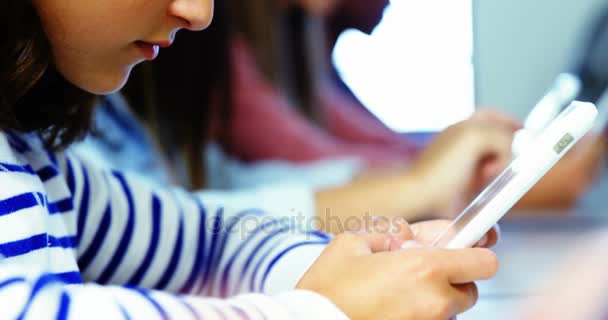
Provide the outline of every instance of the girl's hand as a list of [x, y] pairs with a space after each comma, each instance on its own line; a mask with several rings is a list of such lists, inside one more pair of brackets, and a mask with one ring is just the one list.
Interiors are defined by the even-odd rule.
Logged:
[[497, 272], [498, 264], [497, 258], [491, 251], [484, 249], [447, 250], [435, 248], [416, 248], [390, 251], [396, 241], [404, 241], [417, 229], [422, 234], [434, 228], [429, 224], [398, 229], [392, 228], [389, 232], [347, 233], [337, 236], [299, 282], [297, 288], [316, 292], [328, 298], [345, 312], [352, 320], [367, 319], [405, 320], [410, 319], [448, 319], [471, 308], [478, 299], [477, 286], [472, 282], [489, 278]]

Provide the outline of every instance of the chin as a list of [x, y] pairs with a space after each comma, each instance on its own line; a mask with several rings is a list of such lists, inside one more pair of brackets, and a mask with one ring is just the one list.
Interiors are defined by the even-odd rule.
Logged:
[[129, 77], [132, 67], [127, 67], [129, 68], [114, 72], [107, 72], [92, 75], [88, 77], [81, 77], [71, 80], [67, 76], [66, 78], [75, 85], [83, 90], [96, 95], [105, 95], [114, 93], [122, 89]]

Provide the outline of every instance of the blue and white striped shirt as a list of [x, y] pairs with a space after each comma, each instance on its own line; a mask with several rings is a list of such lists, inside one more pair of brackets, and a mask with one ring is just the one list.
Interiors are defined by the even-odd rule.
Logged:
[[329, 237], [322, 233], [297, 231], [289, 222], [274, 219], [257, 210], [231, 211], [228, 207], [211, 203], [178, 189], [153, 187], [139, 179], [116, 172], [99, 170], [69, 153], [55, 154], [44, 149], [38, 136], [3, 132], [0, 136], [0, 295], [0, 312], [3, 318], [66, 319], [70, 318], [223, 319], [299, 319], [315, 316], [325, 318], [346, 318], [339, 310], [325, 299], [313, 293], [302, 291], [288, 291], [270, 296], [249, 292], [264, 292], [267, 285], [280, 289], [280, 283], [285, 283], [284, 290], [289, 289], [329, 241]]

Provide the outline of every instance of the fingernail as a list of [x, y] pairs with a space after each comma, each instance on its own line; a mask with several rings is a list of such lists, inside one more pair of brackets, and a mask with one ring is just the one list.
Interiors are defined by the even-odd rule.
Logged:
[[488, 243], [488, 236], [484, 236], [477, 244], [476, 246], [481, 247], [485, 247]]

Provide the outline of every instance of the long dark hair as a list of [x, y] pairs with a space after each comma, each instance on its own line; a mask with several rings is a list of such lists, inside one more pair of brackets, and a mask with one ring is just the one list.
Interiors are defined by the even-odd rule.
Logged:
[[252, 49], [257, 64], [265, 78], [278, 90], [285, 94], [297, 109], [308, 118], [319, 125], [323, 125], [323, 116], [319, 109], [318, 94], [317, 90], [322, 84], [322, 80], [327, 76], [328, 64], [325, 60], [325, 36], [322, 22], [319, 18], [310, 16], [304, 9], [296, 5], [283, 5], [277, 0], [234, 0], [239, 7], [234, 20], [235, 31], [242, 35]]
[[65, 80], [53, 66], [51, 48], [36, 11], [29, 0], [1, 0], [0, 6], [0, 130], [14, 130], [24, 132], [36, 132], [42, 137], [49, 148], [59, 149], [84, 136], [90, 127], [94, 96], [76, 87]]
[[[231, 91], [230, 44], [230, 1], [216, 1], [214, 12], [214, 20], [208, 29], [200, 32], [183, 31], [178, 34], [175, 43], [169, 48], [161, 50], [161, 54], [156, 61], [143, 64], [137, 67], [123, 92], [138, 115], [145, 120], [157, 135], [166, 154], [176, 169], [185, 168], [177, 173], [182, 185], [195, 189], [205, 188], [206, 184], [204, 145], [211, 139], [218, 139], [223, 146], [230, 144], [229, 118], [232, 101]], [[218, 132], [211, 132], [212, 128], [219, 120]]]

